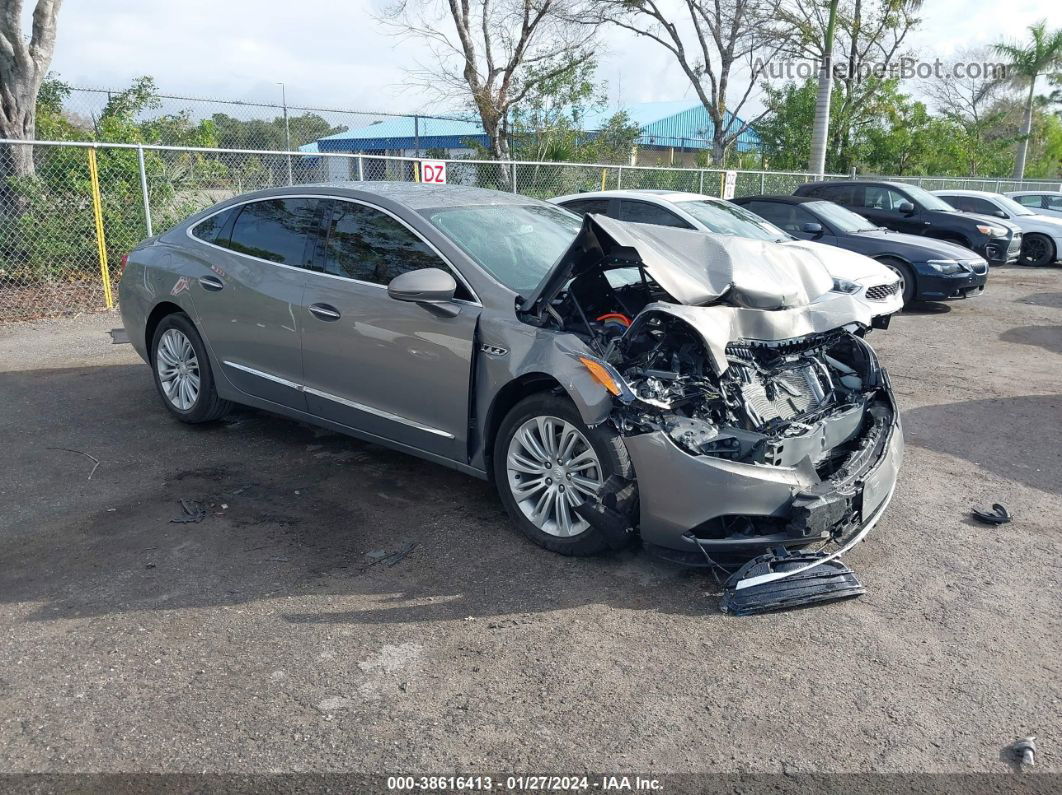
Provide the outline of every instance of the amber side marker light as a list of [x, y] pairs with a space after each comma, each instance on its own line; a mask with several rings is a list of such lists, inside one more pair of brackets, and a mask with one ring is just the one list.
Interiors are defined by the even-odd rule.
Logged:
[[579, 360], [587, 369], [595, 380], [601, 384], [608, 392], [615, 396], [621, 395], [621, 389], [615, 380], [601, 364], [589, 358], [580, 356]]

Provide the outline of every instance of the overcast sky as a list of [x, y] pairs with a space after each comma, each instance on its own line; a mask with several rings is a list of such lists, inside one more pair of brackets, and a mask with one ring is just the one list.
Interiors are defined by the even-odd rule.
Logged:
[[[280, 101], [279, 80], [286, 83], [289, 104], [390, 111], [444, 112], [454, 108], [432, 107], [420, 93], [403, 89], [404, 70], [418, 55], [416, 43], [395, 41], [371, 17], [380, 0], [183, 0], [179, 3], [159, 0], [65, 0], [60, 15], [53, 70], [74, 86], [123, 87], [136, 75], [152, 75], [163, 92], [216, 98]], [[921, 29], [910, 39], [911, 48], [923, 59], [945, 58], [955, 50], [996, 41], [1000, 37], [1021, 37], [1029, 24], [1054, 13], [1048, 24], [1062, 25], [1059, 0], [924, 0]], [[607, 81], [610, 104], [679, 99], [693, 96], [683, 75], [659, 46], [621, 31], [607, 31], [602, 34], [601, 79]], [[26, 0], [27, 28], [34, 0]]]

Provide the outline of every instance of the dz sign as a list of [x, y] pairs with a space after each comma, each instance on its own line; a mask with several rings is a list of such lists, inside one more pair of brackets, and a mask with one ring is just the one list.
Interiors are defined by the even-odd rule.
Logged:
[[421, 182], [427, 184], [446, 184], [446, 165], [445, 161], [420, 160]]

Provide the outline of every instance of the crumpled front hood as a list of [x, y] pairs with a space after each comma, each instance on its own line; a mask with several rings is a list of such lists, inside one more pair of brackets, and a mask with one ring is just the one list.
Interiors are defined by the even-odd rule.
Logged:
[[780, 244], [786, 247], [804, 250], [816, 258], [824, 267], [832, 277], [858, 282], [866, 280], [877, 280], [883, 283], [891, 284], [896, 278], [893, 272], [876, 260], [864, 255], [834, 246], [809, 241], [795, 240]]
[[784, 309], [808, 305], [833, 287], [833, 279], [817, 255], [803, 249], [770, 242], [715, 235], [701, 231], [619, 221], [601, 215], [587, 215], [579, 234], [534, 295], [524, 304], [530, 308], [548, 303], [570, 279], [589, 271], [608, 258], [641, 262], [649, 275], [678, 303], [697, 306], [717, 301], [741, 307], [768, 310]]

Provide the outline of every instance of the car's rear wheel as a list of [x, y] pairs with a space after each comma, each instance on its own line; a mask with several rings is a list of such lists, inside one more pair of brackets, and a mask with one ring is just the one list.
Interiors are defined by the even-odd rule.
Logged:
[[1052, 240], [1046, 236], [1038, 234], [1031, 234], [1023, 238], [1019, 260], [1020, 265], [1037, 267], [1051, 264], [1055, 259], [1056, 255], [1055, 246]]
[[590, 429], [583, 423], [574, 405], [566, 398], [547, 393], [541, 393], [526, 398], [515, 406], [502, 422], [495, 440], [493, 455], [495, 484], [512, 520], [526, 536], [540, 546], [565, 555], [594, 555], [609, 548], [608, 541], [573, 510], [586, 499], [596, 499], [598, 487], [614, 474], [633, 481], [633, 468], [619, 434], [605, 424]]
[[231, 408], [231, 403], [219, 397], [216, 390], [207, 354], [202, 340], [190, 318], [182, 313], [174, 313], [163, 318], [154, 332], [151, 349], [152, 368], [157, 389], [167, 409], [182, 422], [195, 424], [221, 419]]
[[891, 270], [899, 277], [901, 285], [901, 293], [904, 305], [908, 305], [914, 300], [915, 292], [915, 279], [914, 274], [910, 267], [905, 263], [889, 257], [885, 257], [879, 261]]

